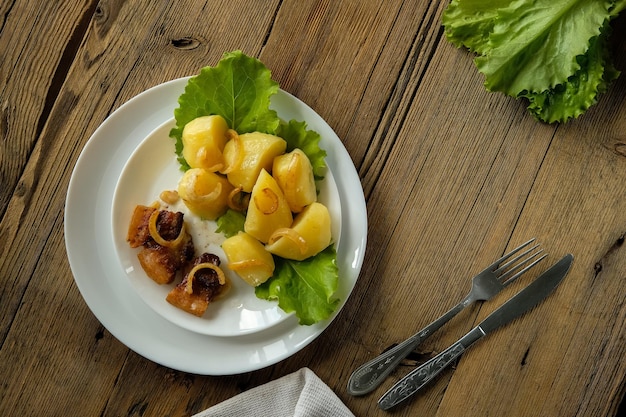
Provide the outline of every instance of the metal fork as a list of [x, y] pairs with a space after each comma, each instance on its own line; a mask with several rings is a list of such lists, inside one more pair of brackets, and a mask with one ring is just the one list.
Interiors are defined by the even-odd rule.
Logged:
[[354, 371], [349, 380], [347, 390], [350, 395], [363, 395], [373, 391], [400, 362], [422, 342], [433, 333], [466, 307], [476, 301], [487, 301], [497, 294], [505, 287], [533, 267], [547, 256], [538, 244], [530, 245], [536, 240], [534, 238], [514, 249], [490, 265], [473, 278], [471, 291], [462, 301], [433, 322], [408, 339], [370, 361], [364, 364]]

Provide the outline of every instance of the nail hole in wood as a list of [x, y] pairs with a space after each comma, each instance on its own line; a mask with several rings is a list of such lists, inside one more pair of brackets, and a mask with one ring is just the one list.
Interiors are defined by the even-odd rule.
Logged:
[[173, 39], [172, 38], [171, 43], [175, 48], [183, 50], [191, 50], [196, 48], [200, 45], [200, 41], [194, 38], [190, 37], [184, 37], [182, 38], [177, 39]]

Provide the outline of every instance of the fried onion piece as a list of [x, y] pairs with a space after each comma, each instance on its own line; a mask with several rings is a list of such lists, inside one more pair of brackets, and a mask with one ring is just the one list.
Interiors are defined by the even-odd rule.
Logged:
[[240, 138], [238, 133], [232, 129], [227, 130], [227, 137], [234, 145], [235, 156], [233, 162], [220, 171], [223, 174], [227, 174], [240, 167], [242, 163], [244, 158], [244, 154], [243, 145]]
[[306, 239], [302, 236], [295, 230], [291, 228], [278, 228], [270, 237], [268, 242], [268, 246], [274, 243], [279, 239], [285, 237], [294, 242], [302, 254], [306, 253], [308, 249], [308, 245]]
[[160, 245], [166, 247], [170, 248], [175, 249], [179, 248], [184, 242], [186, 235], [185, 224], [183, 221], [180, 227], [178, 234], [175, 239], [169, 240], [164, 238], [158, 230], [157, 223], [159, 216], [162, 212], [158, 210], [156, 210], [151, 213], [148, 223], [148, 227], [150, 235], [155, 242]]
[[208, 262], [206, 262], [195, 265], [188, 274], [185, 289], [188, 294], [193, 294], [193, 282], [197, 271], [205, 269], [210, 269], [214, 271], [217, 275], [219, 284], [224, 286], [226, 282], [226, 278], [224, 273], [220, 267], [212, 263]]
[[250, 198], [249, 194], [243, 192], [242, 187], [237, 187], [230, 192], [228, 196], [228, 206], [233, 210], [237, 211], [242, 212], [246, 210], [248, 206]]
[[168, 293], [166, 300], [174, 306], [199, 317], [205, 313], [210, 303], [226, 294], [230, 288], [230, 283], [219, 266], [220, 260], [216, 255], [205, 253], [196, 258], [192, 267], [179, 284]]
[[262, 189], [258, 192], [253, 194], [254, 203], [259, 211], [264, 214], [267, 215], [274, 213], [279, 207], [279, 197], [271, 188], [267, 187]]

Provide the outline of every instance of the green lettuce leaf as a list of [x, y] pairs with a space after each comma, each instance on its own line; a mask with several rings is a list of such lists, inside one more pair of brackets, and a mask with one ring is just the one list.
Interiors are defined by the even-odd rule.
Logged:
[[613, 17], [617, 16], [620, 12], [626, 8], [626, 0], [616, 0], [612, 9], [611, 12], [612, 17]]
[[580, 68], [576, 58], [587, 51], [590, 39], [599, 35], [602, 27], [609, 15], [611, 1], [587, 0], [518, 0], [511, 3], [509, 7], [500, 9], [492, 32], [489, 37], [489, 49], [485, 55], [476, 58], [476, 64], [479, 71], [485, 75], [485, 87], [491, 91], [500, 91], [515, 98], [524, 91], [543, 91], [563, 83]]
[[610, 26], [606, 25], [605, 32], [591, 41], [590, 47], [586, 54], [578, 57], [580, 68], [574, 75], [570, 76], [566, 82], [548, 90], [538, 93], [530, 92], [519, 95], [528, 99], [529, 103], [528, 110], [538, 119], [549, 123], [556, 122], [565, 122], [571, 118], [575, 118], [582, 114], [597, 102], [598, 95], [607, 91], [609, 84], [618, 77], [619, 73], [611, 62], [608, 51], [607, 33]]
[[244, 231], [245, 215], [242, 213], [231, 209], [227, 209], [226, 213], [216, 219], [217, 228], [215, 232], [223, 234], [227, 238], [237, 235], [239, 231]]
[[494, 0], [489, 2], [482, 0], [452, 0], [442, 17], [442, 22], [444, 26], [447, 39], [452, 43], [458, 47], [464, 46], [473, 52], [484, 54], [490, 49], [489, 44], [489, 37], [492, 31], [500, 9], [509, 6], [513, 0]]
[[291, 151], [296, 148], [300, 149], [306, 154], [312, 165], [315, 178], [319, 180], [323, 178], [324, 171], [326, 167], [325, 159], [326, 155], [326, 151], [319, 147], [320, 136], [316, 131], [307, 130], [307, 126], [305, 122], [299, 122], [292, 119], [290, 122], [281, 124], [277, 135], [283, 138], [287, 143], [287, 152]]
[[338, 269], [336, 263], [336, 254], [333, 244], [316, 256], [303, 261], [295, 261], [276, 258], [276, 272], [273, 278], [267, 281], [256, 288], [256, 297], [269, 300], [277, 300], [280, 308], [287, 312], [295, 311], [300, 323], [304, 325], [310, 325], [329, 318], [339, 304], [339, 300], [333, 297], [338, 285]]
[[609, 22], [626, 7], [626, 0], [452, 0], [444, 12], [442, 19], [447, 39], [458, 47], [464, 46], [478, 55], [474, 61], [478, 70], [485, 75], [485, 86], [488, 91], [501, 92], [512, 97], [529, 99], [528, 109], [537, 119], [548, 123], [565, 121], [577, 117], [597, 102], [598, 95], [606, 91], [609, 85], [619, 74], [613, 65], [609, 54], [606, 40], [610, 31]]
[[206, 67], [201, 69], [200, 73], [189, 80], [183, 93], [179, 98], [179, 107], [175, 109], [174, 114], [176, 121], [176, 127], [171, 130], [170, 134], [176, 141], [175, 149], [183, 169], [188, 169], [188, 165], [182, 156], [182, 132], [185, 125], [192, 120], [201, 116], [217, 114], [222, 116], [227, 122], [229, 127], [241, 134], [255, 131], [274, 134], [279, 127], [280, 121], [275, 111], [269, 108], [271, 96], [278, 92], [279, 86], [271, 77], [271, 73], [262, 62], [239, 51], [226, 53], [215, 67]]

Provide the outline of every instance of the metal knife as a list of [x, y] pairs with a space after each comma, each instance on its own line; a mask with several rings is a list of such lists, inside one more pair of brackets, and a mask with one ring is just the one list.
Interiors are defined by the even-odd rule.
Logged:
[[468, 348], [475, 342], [499, 327], [517, 318], [534, 307], [550, 294], [567, 274], [573, 261], [573, 256], [568, 254], [491, 314], [464, 336], [451, 346], [408, 374], [393, 386], [379, 399], [378, 404], [381, 409], [388, 410], [414, 394], [442, 371], [446, 367], [453, 362]]

